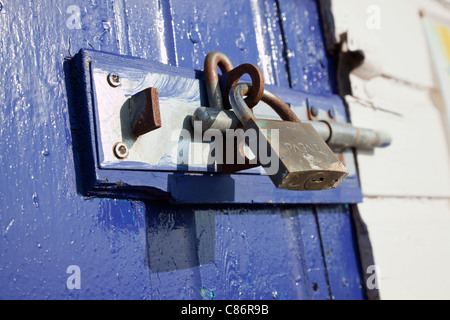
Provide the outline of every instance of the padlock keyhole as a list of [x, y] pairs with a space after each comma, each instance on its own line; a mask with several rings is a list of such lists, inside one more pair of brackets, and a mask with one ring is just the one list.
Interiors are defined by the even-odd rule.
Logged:
[[311, 177], [306, 181], [305, 185], [305, 189], [308, 190], [320, 190], [321, 187], [325, 181], [324, 173], [317, 173], [317, 174]]

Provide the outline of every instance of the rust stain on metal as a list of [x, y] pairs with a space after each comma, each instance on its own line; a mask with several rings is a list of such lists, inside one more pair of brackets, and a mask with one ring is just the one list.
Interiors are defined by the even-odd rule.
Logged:
[[348, 176], [348, 173], [345, 167], [341, 161], [338, 162], [336, 162], [330, 165], [329, 164], [329, 169], [333, 171], [339, 171], [347, 173]]
[[319, 111], [317, 107], [313, 106], [307, 108], [307, 114], [308, 120], [314, 120], [318, 119], [319, 113]]
[[232, 108], [229, 101], [229, 94], [234, 86], [238, 83], [240, 79], [244, 74], [248, 74], [252, 78], [252, 83], [251, 88], [245, 101], [248, 107], [252, 108], [258, 104], [261, 100], [264, 94], [265, 83], [263, 75], [261, 71], [256, 65], [248, 64], [243, 64], [235, 68], [229, 72], [227, 78], [227, 82], [225, 90], [225, 98], [224, 105], [227, 110]]
[[262, 99], [264, 102], [271, 106], [272, 109], [279, 115], [282, 120], [287, 121], [299, 123], [301, 123], [300, 119], [298, 117], [295, 113], [290, 107], [290, 106], [283, 101], [277, 96], [269, 91], [265, 90]]
[[223, 102], [222, 95], [219, 83], [219, 78], [217, 68], [219, 67], [223, 74], [227, 73], [233, 69], [233, 64], [225, 54], [221, 52], [217, 51], [211, 51], [207, 56], [204, 63], [204, 74], [206, 89], [208, 97], [210, 107], [218, 109], [223, 109]]
[[160, 128], [162, 127], [162, 124], [160, 112], [159, 98], [158, 89], [152, 87], [144, 90], [145, 98], [145, 106], [140, 115], [137, 119], [133, 127], [133, 132], [136, 136], [140, 136]]
[[357, 135], [356, 140], [356, 144], [358, 144], [360, 142], [361, 138], [361, 130], [360, 128], [356, 128]]
[[341, 161], [341, 162], [344, 166], [346, 165], [345, 162], [344, 154], [342, 153], [341, 152], [338, 156], [339, 161]]

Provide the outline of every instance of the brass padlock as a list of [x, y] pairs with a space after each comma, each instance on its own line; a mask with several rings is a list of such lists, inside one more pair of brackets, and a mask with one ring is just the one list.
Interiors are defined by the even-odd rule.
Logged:
[[[265, 170], [277, 188], [298, 191], [309, 191], [333, 189], [338, 187], [348, 175], [348, 171], [321, 137], [311, 125], [299, 122], [257, 119], [245, 103], [244, 97], [252, 87], [248, 84], [243, 83], [233, 86], [229, 96], [230, 103], [237, 117], [241, 122], [245, 133], [253, 129], [256, 133], [258, 143], [249, 143], [248, 146]], [[277, 159], [269, 163], [261, 162], [262, 151], [271, 153], [271, 159]], [[293, 114], [287, 110], [280, 110], [279, 106], [273, 109], [283, 118], [288, 118], [284, 115]]]

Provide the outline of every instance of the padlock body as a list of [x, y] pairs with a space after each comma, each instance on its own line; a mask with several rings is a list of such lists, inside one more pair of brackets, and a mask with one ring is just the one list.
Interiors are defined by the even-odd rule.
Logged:
[[[333, 189], [338, 187], [344, 180], [348, 176], [348, 172], [345, 167], [313, 127], [309, 124], [283, 121], [256, 119], [250, 119], [244, 127], [244, 132], [252, 128], [256, 131], [258, 139], [257, 149], [255, 151], [255, 144], [249, 146], [254, 154], [260, 159], [261, 153], [265, 149], [273, 155], [269, 158], [274, 159], [271, 163], [266, 163], [259, 161], [266, 171], [276, 186], [281, 189], [300, 191], [312, 191]], [[278, 160], [278, 164], [272, 162]], [[272, 168], [277, 168], [276, 172]]]

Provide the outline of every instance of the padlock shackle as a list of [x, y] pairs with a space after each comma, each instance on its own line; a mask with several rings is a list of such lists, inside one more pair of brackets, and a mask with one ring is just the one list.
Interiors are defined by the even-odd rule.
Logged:
[[240, 83], [232, 87], [229, 96], [229, 101], [231, 106], [240, 122], [244, 125], [250, 120], [255, 118], [253, 113], [246, 103], [245, 104], [244, 96], [250, 91], [251, 85], [247, 83]]
[[230, 71], [234, 69], [233, 65], [231, 61], [224, 53], [217, 51], [211, 51], [207, 56], [204, 63], [204, 74], [206, 89], [208, 97], [209, 106], [216, 109], [224, 109], [223, 101], [222, 96], [217, 68], [220, 67], [222, 74], [228, 73]]
[[283, 121], [287, 121], [301, 123], [301, 121], [295, 113], [290, 107], [290, 106], [283, 101], [278, 96], [267, 90], [264, 90], [264, 94], [262, 98], [262, 102], [263, 101], [271, 107], [280, 117]]
[[[239, 83], [232, 88], [230, 92], [229, 99], [231, 105], [237, 117], [244, 126], [250, 119], [255, 119], [254, 114], [246, 104], [244, 98], [244, 97], [251, 89], [251, 85], [247, 83]], [[301, 123], [300, 119], [297, 116], [287, 104], [282, 101], [279, 97], [269, 91], [265, 90], [262, 100], [270, 106], [280, 117], [284, 121], [296, 122]]]
[[246, 63], [239, 66], [228, 72], [227, 79], [227, 83], [225, 87], [224, 100], [224, 105], [225, 109], [231, 109], [228, 97], [232, 87], [237, 84], [243, 75], [247, 74], [251, 77], [252, 83], [251, 88], [246, 97], [245, 100], [246, 103], [249, 108], [253, 108], [261, 101], [264, 94], [265, 86], [264, 77], [262, 72], [257, 66], [250, 64]]

